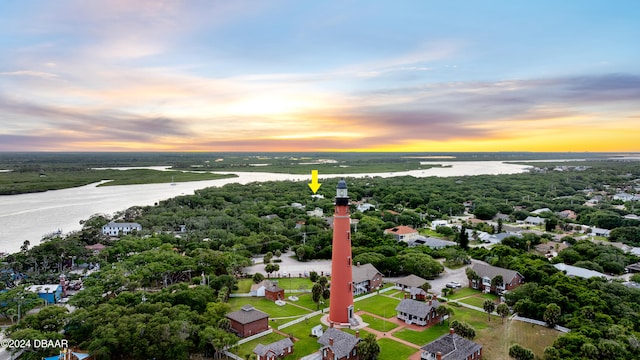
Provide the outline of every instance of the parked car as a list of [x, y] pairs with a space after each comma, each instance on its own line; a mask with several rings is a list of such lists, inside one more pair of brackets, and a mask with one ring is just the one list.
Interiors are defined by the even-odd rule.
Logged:
[[448, 283], [447, 282], [446, 287], [448, 288], [457, 289], [455, 288], [460, 288], [463, 286], [458, 282], [453, 281]]

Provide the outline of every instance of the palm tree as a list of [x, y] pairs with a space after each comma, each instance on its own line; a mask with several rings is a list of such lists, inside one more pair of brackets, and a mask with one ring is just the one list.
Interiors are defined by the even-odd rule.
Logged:
[[499, 316], [500, 315], [502, 320], [502, 324], [504, 324], [504, 318], [508, 315], [510, 311], [508, 305], [504, 303], [501, 303], [497, 306], [496, 311], [497, 312]]
[[489, 299], [486, 299], [483, 304], [484, 311], [488, 313], [488, 321], [490, 321], [490, 316], [492, 311], [493, 312], [495, 309], [495, 305], [493, 301]]

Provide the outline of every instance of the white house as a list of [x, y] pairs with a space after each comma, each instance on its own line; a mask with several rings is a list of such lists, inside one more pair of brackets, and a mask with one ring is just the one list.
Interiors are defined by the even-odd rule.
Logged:
[[110, 222], [102, 227], [102, 232], [104, 235], [115, 236], [119, 236], [120, 234], [125, 235], [133, 231], [142, 231], [142, 226], [137, 223], [122, 223]]
[[418, 231], [408, 226], [401, 225], [396, 227], [387, 229], [384, 230], [384, 234], [389, 234], [393, 236], [397, 241], [401, 241], [408, 242], [413, 240], [419, 235]]
[[431, 230], [437, 230], [435, 229], [439, 226], [447, 226], [448, 224], [447, 220], [433, 220], [431, 223]]
[[610, 233], [610, 230], [606, 229], [599, 228], [595, 227], [592, 227], [591, 230], [592, 230], [590, 234], [592, 236], [596, 236], [609, 237]]
[[323, 217], [323, 209], [318, 207], [315, 208], [315, 209], [311, 211], [307, 211], [307, 216], [314, 217]]
[[524, 221], [525, 224], [534, 225], [542, 225], [545, 223], [545, 219], [540, 217], [538, 217], [528, 216]]

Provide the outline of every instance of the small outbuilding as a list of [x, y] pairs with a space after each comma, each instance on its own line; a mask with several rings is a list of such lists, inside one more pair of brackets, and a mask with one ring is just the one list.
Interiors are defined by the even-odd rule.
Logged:
[[258, 310], [250, 305], [244, 305], [240, 310], [230, 313], [225, 316], [229, 319], [232, 331], [242, 338], [246, 337], [268, 330], [268, 314]]

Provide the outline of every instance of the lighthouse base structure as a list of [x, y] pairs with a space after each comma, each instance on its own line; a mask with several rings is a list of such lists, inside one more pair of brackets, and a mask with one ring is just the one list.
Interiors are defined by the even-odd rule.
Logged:
[[320, 320], [322, 324], [330, 327], [341, 328], [347, 328], [356, 330], [364, 328], [368, 326], [369, 324], [363, 321], [359, 315], [353, 315], [351, 323], [346, 323], [332, 322], [329, 318], [329, 314], [327, 314], [322, 316]]

